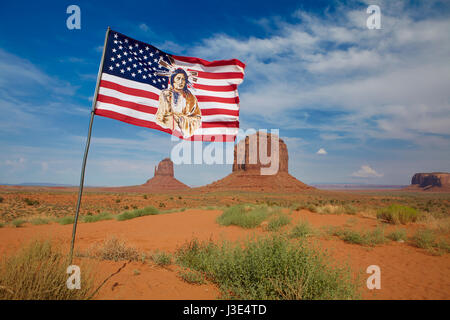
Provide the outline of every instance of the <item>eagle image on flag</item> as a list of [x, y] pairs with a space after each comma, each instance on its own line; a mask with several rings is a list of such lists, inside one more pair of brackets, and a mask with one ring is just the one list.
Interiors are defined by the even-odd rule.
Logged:
[[151, 45], [128, 37], [111, 29], [108, 33], [95, 108], [95, 114], [135, 125], [163, 131], [186, 140], [205, 141], [234, 141], [239, 130], [239, 97], [237, 87], [243, 81], [245, 64], [236, 59], [226, 60], [208, 61], [198, 58], [173, 55], [164, 52]]

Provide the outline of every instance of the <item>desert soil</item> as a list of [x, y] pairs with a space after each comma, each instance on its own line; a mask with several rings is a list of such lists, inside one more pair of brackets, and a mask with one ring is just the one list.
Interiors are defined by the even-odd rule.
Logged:
[[[332, 238], [317, 238], [318, 244], [331, 255], [332, 259], [338, 264], [349, 263], [354, 274], [361, 276], [359, 283], [363, 299], [450, 299], [450, 255], [434, 256], [423, 250], [404, 243], [391, 242], [372, 248], [346, 243], [339, 239]], [[215, 240], [226, 239], [234, 241], [256, 234], [269, 234], [261, 228], [248, 230], [233, 226], [220, 226], [215, 219], [221, 214], [221, 210], [188, 209], [184, 211], [151, 216], [147, 216], [125, 221], [103, 221], [92, 223], [80, 223], [77, 230], [76, 251], [82, 252], [113, 236], [126, 241], [127, 245], [133, 246], [142, 252], [150, 253], [156, 250], [170, 252], [174, 252], [178, 247], [194, 238], [201, 240]], [[195, 285], [184, 281], [177, 275], [180, 268], [174, 265], [164, 268], [148, 263], [119, 261], [119, 262], [92, 260], [96, 284], [100, 283], [122, 267], [120, 271], [107, 280], [98, 293], [95, 299], [218, 299], [220, 290], [213, 284]], [[51, 239], [68, 250], [73, 225], [52, 224], [36, 226], [27, 223], [21, 228], [6, 227], [0, 228], [0, 255], [6, 255], [15, 252], [24, 244], [31, 240], [40, 238]], [[368, 230], [375, 228], [379, 223], [375, 218], [350, 215], [322, 215], [303, 210], [292, 212], [293, 224], [302, 219], [307, 220], [315, 228], [330, 226], [344, 226], [350, 223], [357, 229]], [[367, 275], [364, 270], [371, 265], [378, 265], [381, 269], [381, 290], [369, 290], [366, 286]], [[403, 226], [410, 235], [417, 229], [417, 224]], [[76, 262], [88, 258], [76, 258]], [[387, 227], [387, 232], [395, 227]]]

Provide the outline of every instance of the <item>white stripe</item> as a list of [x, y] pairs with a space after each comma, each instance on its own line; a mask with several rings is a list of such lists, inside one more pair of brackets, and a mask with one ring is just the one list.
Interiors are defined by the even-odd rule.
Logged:
[[237, 65], [232, 65], [218, 66], [208, 67], [201, 64], [198, 64], [186, 62], [179, 60], [177, 60], [174, 56], [175, 63], [176, 65], [184, 67], [189, 67], [187, 68], [198, 70], [196, 71], [209, 72], [215, 73], [230, 72], [237, 72], [244, 73], [244, 69], [241, 66]]
[[129, 108], [113, 105], [114, 104], [105, 103], [98, 101], [96, 105], [96, 109], [103, 110], [107, 110], [115, 112], [132, 117], [137, 119], [155, 122], [155, 115], [139, 111], [134, 110]]
[[215, 115], [210, 115], [206, 116], [202, 115], [201, 120], [202, 118], [202, 122], [219, 122], [238, 121], [239, 119], [239, 117], [235, 116], [219, 114]]
[[149, 106], [157, 108], [159, 103], [158, 100], [155, 100], [151, 99], [127, 94], [111, 89], [100, 87], [99, 90], [99, 94], [116, 98], [122, 100]]
[[197, 81], [193, 83], [196, 83], [204, 85], [212, 85], [221, 86], [233, 84], [239, 85], [240, 84], [243, 82], [243, 79], [239, 78], [219, 79], [213, 79], [197, 77], [196, 76], [197, 80]]
[[198, 89], [192, 89], [192, 92], [197, 96], [207, 96], [225, 98], [234, 98], [238, 96], [237, 91], [238, 90], [219, 92], [221, 91], [214, 91]]
[[[103, 110], [107, 110], [112, 111], [132, 117], [137, 119], [155, 122], [155, 118], [154, 114], [147, 113], [116, 105], [97, 101], [96, 109]], [[208, 122], [229, 121], [238, 121], [238, 117], [234, 116], [217, 114], [218, 115], [214, 115], [202, 116], [202, 122]]]
[[199, 102], [199, 108], [202, 109], [216, 109], [214, 108], [233, 110], [239, 110], [239, 105], [237, 104], [231, 104], [216, 102]]
[[152, 92], [158, 95], [160, 94], [161, 90], [151, 85], [142, 83], [137, 81], [133, 81], [119, 77], [105, 73], [102, 73], [102, 80], [104, 80], [116, 83], [127, 87], [130, 88], [138, 89], [147, 91]]

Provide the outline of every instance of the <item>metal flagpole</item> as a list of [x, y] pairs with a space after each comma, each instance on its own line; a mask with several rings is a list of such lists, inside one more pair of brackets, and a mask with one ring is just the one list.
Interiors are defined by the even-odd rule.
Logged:
[[73, 254], [77, 224], [81, 202], [82, 193], [83, 191], [85, 170], [86, 164], [90, 143], [93, 121], [94, 117], [95, 107], [97, 101], [99, 85], [103, 68], [105, 54], [110, 28], [108, 27], [105, 38], [103, 51], [100, 65], [98, 73], [96, 87], [94, 95], [89, 126], [87, 139], [86, 143], [84, 156], [83, 160], [81, 173], [79, 190], [76, 211], [73, 227], [72, 237], [70, 250], [69, 257], [69, 265], [72, 265]]

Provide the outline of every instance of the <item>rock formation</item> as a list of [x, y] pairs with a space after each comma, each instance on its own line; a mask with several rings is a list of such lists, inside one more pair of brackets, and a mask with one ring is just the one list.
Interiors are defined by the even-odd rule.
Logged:
[[[231, 174], [224, 178], [204, 187], [208, 190], [242, 190], [272, 192], [296, 192], [314, 188], [303, 183], [288, 173], [288, 152], [287, 147], [283, 140], [277, 136], [261, 132], [255, 134], [247, 137], [236, 145], [234, 151], [234, 161]], [[267, 146], [267, 157], [271, 158], [272, 147], [271, 144], [272, 139], [278, 139], [279, 144], [278, 153], [272, 158], [278, 160], [278, 170], [275, 174], [267, 175], [261, 174], [261, 169], [267, 169], [272, 165], [260, 158], [259, 148]], [[262, 135], [267, 135], [264, 140], [268, 142], [265, 145], [260, 143]]]
[[411, 180], [411, 186], [407, 189], [414, 190], [419, 190], [442, 191], [450, 191], [450, 173], [438, 172], [434, 172], [430, 173], [415, 173]]
[[189, 187], [181, 182], [174, 178], [174, 173], [173, 162], [169, 158], [165, 158], [155, 167], [154, 172], [154, 177], [148, 180], [142, 187], [144, 187], [147, 189], [151, 189], [164, 191], [171, 190], [177, 190], [189, 188]]

